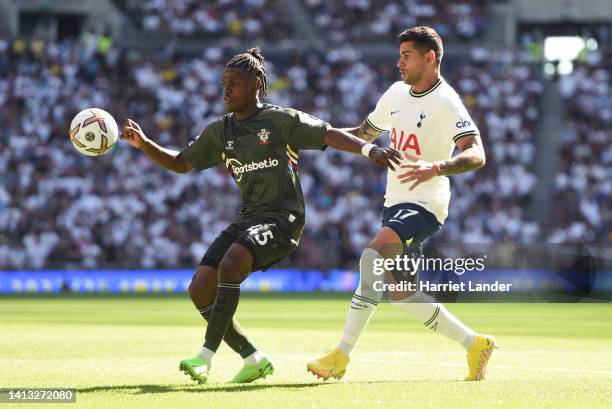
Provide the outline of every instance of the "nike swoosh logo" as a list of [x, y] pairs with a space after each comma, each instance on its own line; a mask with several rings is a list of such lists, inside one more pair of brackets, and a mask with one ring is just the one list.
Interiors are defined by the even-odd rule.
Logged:
[[263, 368], [258, 368], [259, 375], [260, 375], [269, 368], [271, 367], [271, 364], [267, 364], [269, 365], [265, 365], [267, 366]]
[[392, 115], [399, 112], [400, 111], [391, 111], [391, 115]]

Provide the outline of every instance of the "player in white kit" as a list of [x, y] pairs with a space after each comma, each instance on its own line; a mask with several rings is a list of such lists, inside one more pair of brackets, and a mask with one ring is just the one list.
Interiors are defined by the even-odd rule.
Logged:
[[[327, 355], [307, 363], [307, 370], [324, 379], [341, 378], [345, 373], [351, 352], [374, 312], [383, 293], [374, 282], [382, 279], [373, 272], [378, 258], [392, 259], [399, 255], [407, 254], [418, 258], [424, 240], [439, 230], [447, 216], [450, 197], [449, 176], [474, 170], [485, 165], [485, 155], [478, 129], [455, 91], [440, 75], [440, 63], [443, 56], [442, 40], [433, 28], [421, 26], [406, 30], [398, 36], [400, 45], [398, 66], [402, 79], [390, 86], [380, 99], [375, 109], [359, 127], [346, 130], [370, 143], [387, 130], [390, 137], [390, 147], [403, 152], [406, 158], [400, 169], [388, 170], [382, 227], [362, 253], [360, 260], [360, 283], [353, 297], [341, 340], [337, 348]], [[413, 316], [429, 328], [459, 343], [466, 349], [469, 372], [465, 379], [475, 381], [484, 379], [487, 364], [495, 346], [494, 337], [475, 333], [429, 295], [421, 292], [390, 292], [389, 297], [394, 305]], [[386, 271], [387, 282], [396, 283], [404, 279], [396, 271]], [[362, 152], [366, 157], [374, 144], [365, 145]], [[452, 156], [455, 146], [461, 150], [459, 154]]]

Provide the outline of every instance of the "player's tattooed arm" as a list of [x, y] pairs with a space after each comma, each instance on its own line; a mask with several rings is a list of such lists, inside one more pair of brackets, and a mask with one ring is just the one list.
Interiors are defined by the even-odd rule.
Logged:
[[459, 154], [449, 159], [439, 163], [439, 171], [438, 175], [445, 176], [453, 175], [463, 173], [480, 168], [485, 165], [486, 161], [485, 153], [483, 148], [481, 139], [479, 135], [469, 135], [456, 141], [456, 144], [461, 151]]
[[403, 164], [400, 167], [408, 170], [397, 177], [402, 184], [412, 182], [408, 190], [413, 190], [416, 186], [437, 176], [448, 176], [462, 173], [477, 169], [485, 165], [486, 159], [480, 136], [475, 134], [463, 137], [455, 142], [462, 152], [448, 160], [436, 162], [427, 162], [405, 152], [405, 156], [413, 163]]
[[375, 129], [369, 124], [367, 120], [364, 120], [358, 127], [352, 128], [348, 128], [342, 129], [367, 142], [371, 142], [377, 139], [383, 132], [379, 131]]

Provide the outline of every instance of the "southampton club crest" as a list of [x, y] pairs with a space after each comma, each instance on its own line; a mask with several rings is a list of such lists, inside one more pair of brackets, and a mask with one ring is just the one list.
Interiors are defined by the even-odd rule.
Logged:
[[257, 135], [259, 138], [259, 143], [263, 145], [270, 143], [270, 130], [269, 132], [266, 128], [262, 128]]

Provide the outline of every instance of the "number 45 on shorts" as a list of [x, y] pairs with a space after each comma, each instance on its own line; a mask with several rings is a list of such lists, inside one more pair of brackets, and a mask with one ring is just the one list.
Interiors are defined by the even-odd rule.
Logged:
[[274, 239], [274, 235], [272, 229], [271, 230], [272, 225], [268, 224], [264, 225], [260, 223], [259, 225], [255, 225], [248, 228], [248, 235], [254, 239], [258, 244], [263, 246], [267, 244], [269, 239]]

